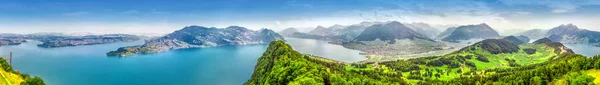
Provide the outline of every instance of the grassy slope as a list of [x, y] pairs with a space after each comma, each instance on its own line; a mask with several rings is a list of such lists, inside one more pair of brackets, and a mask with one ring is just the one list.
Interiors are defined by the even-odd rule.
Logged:
[[596, 84], [600, 84], [600, 70], [596, 69], [591, 69], [593, 70], [588, 70], [587, 73], [589, 75], [595, 78], [596, 78], [593, 82]]
[[[518, 64], [523, 65], [528, 65], [545, 62], [550, 58], [558, 54], [553, 53], [554, 49], [551, 49], [545, 45], [526, 44], [528, 45], [521, 45], [520, 48], [533, 48], [540, 49], [534, 54], [527, 54], [521, 50], [516, 53], [510, 53], [492, 54], [488, 52], [483, 51], [481, 48], [477, 48], [476, 50], [468, 52], [464, 52], [456, 54], [445, 55], [444, 57], [457, 56], [465, 56], [470, 55], [474, 56], [478, 54], [485, 56], [490, 62], [483, 62], [478, 60], [474, 57], [470, 59], [466, 60], [475, 64], [475, 67], [470, 67], [466, 66], [465, 64], [461, 64], [461, 67], [457, 68], [447, 68], [447, 65], [441, 66], [432, 66], [422, 65], [420, 66], [429, 69], [440, 69], [446, 71], [450, 71], [449, 75], [443, 75], [439, 78], [433, 78], [431, 79], [448, 80], [453, 79], [462, 76], [467, 76], [472, 74], [463, 75], [462, 73], [467, 73], [473, 70], [470, 68], [475, 68], [479, 70], [499, 68], [514, 68], [509, 65], [509, 61], [505, 60], [505, 58], [514, 59]], [[456, 73], [459, 69], [463, 71], [460, 73]], [[419, 70], [423, 74], [426, 70]], [[433, 72], [434, 75], [439, 72]], [[482, 72], [481, 70], [477, 72]], [[407, 71], [403, 73], [408, 73]]]
[[[7, 72], [6, 70], [2, 69], [0, 69], [0, 73], [2, 73], [4, 77], [3, 78], [1, 74], [0, 77], [0, 85], [18, 85], [25, 80], [19, 75], [13, 72]], [[1, 64], [3, 68], [4, 66], [7, 63], [0, 63], [0, 66]], [[2, 58], [2, 61], [4, 61], [6, 60]], [[8, 84], [9, 83], [11, 84]]]
[[[5, 77], [0, 77], [0, 85], [9, 85], [8, 83], [10, 83], [10, 85], [19, 85], [20, 83], [24, 81], [24, 79], [20, 76], [17, 74], [9, 72], [7, 72], [2, 69], [0, 69], [0, 71], [4, 76]], [[6, 81], [7, 80], [9, 81]]]

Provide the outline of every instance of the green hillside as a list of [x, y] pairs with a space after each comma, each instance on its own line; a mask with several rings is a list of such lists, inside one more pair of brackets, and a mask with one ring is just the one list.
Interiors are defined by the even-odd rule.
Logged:
[[27, 74], [23, 74], [18, 72], [18, 71], [13, 70], [12, 68], [9, 64], [4, 58], [0, 58], [0, 67], [1, 65], [2, 69], [0, 69], [0, 85], [45, 85], [44, 81], [39, 77], [35, 76], [36, 77], [31, 77]]
[[542, 84], [569, 84], [576, 85], [587, 84], [593, 82], [599, 82], [596, 78], [600, 77], [600, 71], [596, 70], [600, 68], [600, 55], [590, 58], [580, 55], [574, 54], [561, 44], [554, 42], [546, 42], [523, 44], [520, 45], [504, 43], [511, 41], [500, 39], [489, 39], [464, 48], [456, 52], [442, 56], [437, 56], [384, 62], [364, 63], [343, 63], [305, 54], [301, 54], [295, 51], [283, 41], [276, 41], [272, 42], [267, 50], [258, 61], [253, 76], [245, 85], [266, 84], [287, 84], [320, 85], [329, 84], [336, 85], [345, 84], [363, 85], [416, 84], [437, 85], [460, 84], [468, 85], [483, 84], [498, 84], [502, 85], [513, 84], [541, 85]]

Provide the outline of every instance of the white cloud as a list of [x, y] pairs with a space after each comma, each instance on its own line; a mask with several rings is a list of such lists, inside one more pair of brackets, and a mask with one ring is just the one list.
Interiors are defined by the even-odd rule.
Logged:
[[508, 5], [542, 5], [551, 8], [553, 13], [563, 13], [572, 12], [576, 11], [576, 9], [582, 6], [591, 5], [600, 5], [600, 0], [500, 0], [504, 3]]

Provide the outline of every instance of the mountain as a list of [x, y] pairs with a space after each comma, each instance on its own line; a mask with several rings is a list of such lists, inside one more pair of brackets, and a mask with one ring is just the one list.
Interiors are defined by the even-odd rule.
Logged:
[[281, 34], [283, 36], [292, 36], [294, 33], [299, 32], [298, 29], [294, 28], [288, 28], [286, 29], [285, 29], [279, 32], [279, 34]]
[[546, 34], [547, 36], [556, 35], [566, 35], [578, 33], [579, 30], [580, 32], [580, 29], [576, 26], [572, 24], [563, 24], [557, 27], [555, 27], [549, 30]]
[[572, 24], [564, 24], [557, 27], [555, 27], [550, 30], [546, 33], [549, 39], [550, 39], [553, 41], [555, 41], [565, 43], [596, 43], [600, 42], [600, 32], [587, 30], [583, 29], [580, 29], [576, 26]]
[[437, 39], [441, 39], [446, 37], [450, 35], [451, 33], [455, 31], [457, 27], [449, 27], [451, 28], [447, 28], [447, 29], [436, 36]]
[[437, 36], [440, 32], [441, 31], [437, 29], [430, 26], [429, 24], [421, 22], [416, 22], [414, 23], [405, 23], [404, 25], [419, 33], [424, 35], [425, 36], [429, 38], [433, 38]]
[[334, 35], [337, 33], [333, 32], [337, 29], [322, 27], [324, 26], [317, 26], [317, 27], [309, 32], [309, 34], [317, 35], [321, 36], [325, 36]]
[[323, 27], [324, 26], [319, 26], [310, 32], [308, 33], [296, 33], [292, 34], [293, 37], [304, 38], [315, 39], [324, 40], [339, 41], [348, 40], [352, 40], [362, 32], [366, 28], [370, 26], [376, 24], [380, 24], [385, 22], [362, 22], [358, 24], [348, 25], [349, 26], [340, 25], [334, 25], [327, 28]]
[[236, 26], [232, 26], [225, 28], [216, 28], [212, 27], [210, 28], [199, 26], [189, 26], [162, 37], [147, 41], [144, 45], [138, 46], [132, 46], [119, 48], [117, 51], [112, 51], [106, 54], [109, 56], [125, 56], [138, 53], [152, 53], [161, 52], [174, 49], [193, 48], [213, 47], [217, 46], [234, 45], [257, 44], [262, 44], [277, 40], [283, 40], [283, 37], [277, 33], [271, 30], [267, 29], [262, 29], [258, 31], [254, 31], [243, 27]]
[[[516, 45], [505, 39], [487, 39], [467, 47], [453, 53], [441, 56], [436, 56], [378, 62], [366, 62], [346, 63], [307, 54], [302, 54], [296, 51], [290, 46], [283, 41], [276, 41], [272, 42], [264, 53], [258, 60], [252, 76], [244, 85], [280, 85], [284, 84], [297, 85], [470, 85], [485, 84], [496, 85], [523, 84], [527, 85], [533, 83], [538, 84], [561, 85], [567, 82], [578, 82], [571, 84], [578, 85], [583, 85], [592, 84], [595, 77], [588, 75], [590, 71], [600, 68], [600, 56], [595, 56], [590, 58], [569, 52], [565, 52], [566, 47], [559, 44], [549, 44], [552, 43], [560, 43], [549, 41], [547, 42]], [[522, 81], [515, 81], [515, 79], [526, 79]], [[537, 40], [540, 41], [545, 41], [549, 39]], [[521, 51], [519, 50], [527, 50], [532, 52]]]
[[390, 22], [385, 24], [378, 24], [368, 27], [355, 38], [353, 40], [343, 41], [341, 43], [337, 43], [347, 48], [360, 50], [366, 53], [364, 54], [381, 55], [408, 55], [412, 57], [418, 57], [412, 54], [421, 54], [430, 52], [435, 51], [447, 49], [452, 49], [443, 43], [437, 42], [422, 35], [398, 22]]
[[469, 25], [457, 27], [456, 30], [446, 37], [442, 39], [442, 41], [457, 42], [461, 41], [460, 40], [479, 39], [486, 39], [500, 37], [500, 35], [493, 29], [486, 24], [484, 23], [476, 25]]
[[539, 29], [533, 29], [529, 30], [519, 33], [513, 35], [522, 35], [534, 40], [540, 39], [546, 37], [547, 37], [546, 34], [548, 31], [549, 30]]
[[389, 22], [391, 23], [374, 25], [366, 28], [360, 35], [355, 38], [355, 40], [360, 41], [372, 41], [378, 39], [382, 41], [387, 41], [394, 44], [397, 39], [421, 39], [430, 40], [430, 39], [423, 35], [409, 28], [399, 22]]

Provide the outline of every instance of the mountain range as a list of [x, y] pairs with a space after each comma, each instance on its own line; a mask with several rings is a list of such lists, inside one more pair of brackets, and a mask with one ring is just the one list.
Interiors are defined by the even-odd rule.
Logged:
[[444, 44], [431, 39], [426, 36], [419, 33], [403, 24], [399, 22], [388, 22], [390, 23], [372, 25], [368, 27], [356, 37], [352, 40], [342, 41], [341, 45], [347, 48], [361, 50], [367, 54], [384, 55], [400, 55], [417, 54], [424, 53], [432, 51], [442, 50], [448, 47]]
[[234, 45], [260, 44], [268, 43], [275, 40], [285, 40], [282, 36], [275, 32], [271, 30], [267, 29], [263, 29], [256, 31], [251, 30], [243, 27], [236, 26], [232, 26], [225, 28], [217, 28], [211, 27], [211, 28], [199, 26], [189, 26], [182, 29], [176, 31], [165, 36], [147, 41], [144, 45], [138, 46], [121, 47], [115, 51], [108, 52], [107, 55], [110, 56], [126, 56], [139, 53], [152, 53], [161, 52], [174, 49], [193, 48], [213, 47], [217, 46]]
[[8, 34], [4, 33], [6, 34], [0, 34], [0, 45], [17, 45], [23, 42], [25, 42], [25, 40], [35, 40], [43, 42], [42, 44], [38, 44], [37, 46], [39, 47], [48, 48], [63, 47], [72, 46], [89, 45], [102, 44], [120, 42], [128, 42], [135, 41], [147, 38], [147, 37], [133, 35], [125, 34], [103, 34], [81, 33], [73, 33], [69, 34], [61, 33], [43, 33], [21, 34]]

